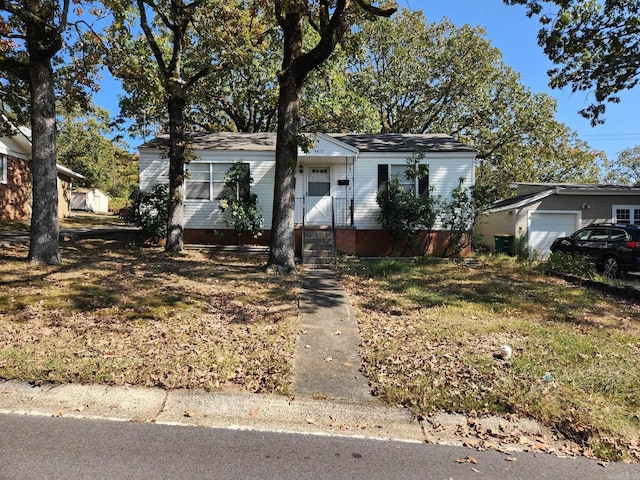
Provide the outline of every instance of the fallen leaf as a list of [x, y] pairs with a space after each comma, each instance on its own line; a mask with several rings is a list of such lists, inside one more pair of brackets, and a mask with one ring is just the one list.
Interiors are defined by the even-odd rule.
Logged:
[[185, 417], [190, 418], [194, 416], [195, 412], [192, 410], [186, 410], [183, 415]]
[[333, 334], [334, 335], [341, 335], [341, 331], [340, 330], [336, 330]]
[[65, 411], [64, 410], [60, 410], [55, 412], [54, 412], [52, 416], [55, 417], [59, 417], [64, 415], [65, 413]]
[[517, 461], [517, 458], [510, 456], [509, 456], [505, 458], [506, 461], [515, 462]]
[[455, 460], [457, 464], [458, 463], [468, 463], [477, 464], [479, 463], [474, 457], [468, 456], [464, 458], [459, 458]]
[[306, 420], [307, 423], [313, 425], [318, 425], [318, 421], [311, 417], [307, 417]]
[[252, 418], [257, 419], [260, 417], [259, 410], [259, 408], [257, 408], [255, 409], [250, 411], [249, 414]]
[[327, 357], [323, 360], [326, 362], [330, 362], [334, 359], [333, 358], [329, 356], [330, 357]]

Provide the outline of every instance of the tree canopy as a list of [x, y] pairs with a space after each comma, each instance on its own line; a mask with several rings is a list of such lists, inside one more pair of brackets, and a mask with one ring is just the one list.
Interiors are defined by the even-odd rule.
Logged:
[[138, 163], [125, 149], [125, 145], [119, 145], [117, 141], [113, 139], [114, 131], [107, 111], [98, 107], [91, 107], [87, 112], [77, 108], [70, 112], [62, 111], [58, 117], [57, 150], [57, 162], [83, 175], [84, 179], [76, 180], [75, 185], [82, 187], [96, 187], [109, 194], [113, 198], [128, 199], [132, 186], [137, 183], [138, 171]]
[[640, 187], [640, 146], [636, 146], [624, 150], [619, 153], [617, 159], [610, 163], [607, 178], [607, 180], [617, 184], [628, 185], [636, 187]]
[[503, 0], [508, 5], [526, 5], [528, 17], [537, 16], [542, 26], [538, 35], [538, 42], [548, 57], [557, 67], [548, 71], [552, 88], [570, 87], [573, 92], [582, 91], [593, 92], [593, 99], [590, 105], [579, 112], [585, 117], [590, 119], [593, 125], [603, 123], [607, 103], [619, 103], [621, 91], [635, 87], [640, 79], [640, 2], [632, 0]]
[[[510, 194], [509, 183], [516, 181], [561, 181], [582, 182], [597, 181], [600, 173], [598, 165], [603, 156], [578, 139], [577, 134], [556, 120], [556, 102], [549, 95], [532, 92], [522, 84], [519, 75], [506, 65], [499, 50], [492, 46], [481, 27], [457, 27], [447, 20], [436, 23], [428, 22], [421, 12], [403, 10], [391, 19], [383, 19], [365, 24], [360, 34], [363, 47], [360, 52], [336, 61], [337, 66], [348, 61], [349, 67], [342, 76], [351, 87], [351, 95], [334, 97], [332, 104], [325, 102], [325, 110], [303, 111], [307, 116], [315, 115], [318, 119], [306, 121], [320, 125], [335, 125], [338, 121], [344, 130], [361, 132], [448, 133], [478, 150], [477, 184], [495, 186], [497, 195], [504, 197]], [[325, 98], [322, 80], [315, 85], [315, 97]], [[348, 105], [355, 99], [358, 112], [352, 115]], [[336, 99], [344, 99], [344, 103], [336, 103]]]

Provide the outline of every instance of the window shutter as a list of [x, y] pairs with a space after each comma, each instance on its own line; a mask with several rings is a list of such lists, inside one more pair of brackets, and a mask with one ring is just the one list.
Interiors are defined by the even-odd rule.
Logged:
[[386, 190], [388, 186], [389, 170], [388, 165], [384, 164], [378, 164], [378, 190]]
[[429, 196], [429, 176], [427, 175], [418, 179], [418, 194], [421, 196]]

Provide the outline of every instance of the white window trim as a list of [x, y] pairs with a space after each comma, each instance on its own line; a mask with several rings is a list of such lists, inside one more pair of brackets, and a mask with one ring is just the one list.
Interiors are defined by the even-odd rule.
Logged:
[[640, 211], [640, 205], [612, 205], [612, 223], [617, 223], [617, 210], [625, 209], [629, 210], [630, 216], [630, 225], [639, 225], [640, 223], [634, 223], [635, 217], [635, 211]]
[[5, 184], [9, 183], [8, 182], [8, 157], [5, 153], [0, 153], [0, 158], [2, 161], [1, 169], [0, 174], [0, 183]]

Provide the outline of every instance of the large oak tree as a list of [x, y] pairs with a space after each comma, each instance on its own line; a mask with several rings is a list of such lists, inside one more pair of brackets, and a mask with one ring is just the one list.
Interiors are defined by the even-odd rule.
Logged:
[[[357, 17], [364, 13], [377, 16], [390, 16], [397, 10], [393, 8], [382, 9], [373, 6], [365, 0], [336, 0], [332, 1], [324, 0], [317, 2], [310, 0], [275, 0], [275, 15], [283, 36], [283, 53], [282, 66], [278, 76], [279, 90], [277, 119], [275, 183], [269, 260], [268, 267], [287, 272], [295, 271], [294, 213], [295, 203], [295, 188], [298, 146], [300, 141], [300, 101], [302, 88], [309, 74], [321, 66], [335, 49], [339, 42], [354, 24]], [[305, 24], [311, 25], [318, 34], [318, 39], [311, 48], [305, 49]]]
[[[30, 236], [29, 261], [38, 264], [60, 264], [56, 154], [56, 87], [66, 86], [65, 97], [68, 103], [73, 103], [84, 93], [83, 84], [90, 83], [86, 74], [91, 71], [93, 65], [86, 55], [88, 50], [79, 47], [83, 62], [74, 63], [73, 50], [68, 50], [64, 62], [59, 55], [69, 38], [65, 38], [71, 24], [69, 20], [72, 5], [81, 13], [81, 2], [68, 0], [2, 0], [0, 4], [0, 11], [3, 15], [0, 19], [0, 71], [2, 75], [4, 112], [7, 118], [12, 117], [21, 124], [28, 115], [31, 127], [33, 196]], [[28, 91], [28, 97], [21, 95], [21, 91]]]

